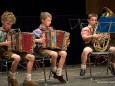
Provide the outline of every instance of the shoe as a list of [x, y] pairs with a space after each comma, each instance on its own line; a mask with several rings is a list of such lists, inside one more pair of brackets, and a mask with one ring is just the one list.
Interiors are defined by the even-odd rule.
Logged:
[[9, 76], [8, 77], [8, 82], [13, 86], [19, 86], [19, 84], [17, 80], [18, 79], [14, 79]]
[[108, 67], [111, 72], [111, 74], [115, 76], [115, 67], [114, 69], [112, 64], [109, 64]]
[[56, 72], [53, 72], [52, 70], [53, 78], [56, 79], [57, 79], [57, 77]]
[[37, 83], [36, 83], [31, 80], [32, 81], [24, 80], [23, 85], [26, 86], [37, 86]]
[[53, 77], [54, 79], [58, 79], [61, 83], [66, 83], [66, 82], [63, 78], [63, 76], [58, 76], [55, 74], [57, 73], [52, 71]]
[[85, 76], [86, 70], [81, 69], [80, 72], [80, 76]]
[[61, 76], [54, 75], [56, 76], [52, 76], [56, 79], [57, 79], [62, 83], [66, 83], [65, 79], [64, 81], [62, 74]]

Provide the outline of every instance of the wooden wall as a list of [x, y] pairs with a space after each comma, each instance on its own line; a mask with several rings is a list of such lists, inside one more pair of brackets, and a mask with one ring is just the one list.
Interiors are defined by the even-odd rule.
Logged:
[[101, 14], [101, 12], [103, 8], [104, 7], [108, 7], [110, 9], [115, 13], [115, 0], [86, 0], [86, 14], [93, 13]]

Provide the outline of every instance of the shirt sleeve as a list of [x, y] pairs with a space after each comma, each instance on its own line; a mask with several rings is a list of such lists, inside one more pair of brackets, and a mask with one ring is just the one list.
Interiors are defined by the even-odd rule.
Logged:
[[4, 35], [2, 31], [0, 31], [0, 42], [4, 42], [5, 40], [5, 36], [6, 38], [5, 33]]
[[33, 31], [33, 34], [36, 36], [34, 37], [40, 38], [41, 37], [42, 31], [39, 29], [37, 29]]
[[88, 28], [86, 27], [82, 29], [81, 34], [82, 38], [85, 39], [85, 37], [89, 36], [90, 34], [90, 32]]

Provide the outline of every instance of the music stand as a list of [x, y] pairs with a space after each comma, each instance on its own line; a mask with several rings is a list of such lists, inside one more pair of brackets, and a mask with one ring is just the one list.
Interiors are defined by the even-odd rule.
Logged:
[[115, 17], [100, 17], [99, 22], [97, 27], [96, 32], [101, 33], [105, 33], [103, 32], [108, 33], [115, 33]]

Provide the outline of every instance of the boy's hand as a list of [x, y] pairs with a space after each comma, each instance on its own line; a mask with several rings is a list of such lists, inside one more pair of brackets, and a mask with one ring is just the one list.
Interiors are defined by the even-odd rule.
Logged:
[[105, 33], [104, 36], [107, 40], [108, 39], [110, 38], [110, 34], [109, 33]]
[[68, 47], [70, 43], [70, 39], [68, 39], [67, 42], [67, 47]]
[[43, 39], [40, 39], [40, 43], [44, 43], [45, 42], [45, 38], [41, 38]]
[[35, 44], [36, 42], [39, 43], [44, 43], [45, 42], [45, 38], [40, 38], [42, 39], [36, 39], [34, 40]]
[[4, 44], [6, 46], [11, 46], [11, 41], [5, 41]]
[[94, 38], [98, 38], [100, 36], [97, 34], [93, 34], [92, 37]]

